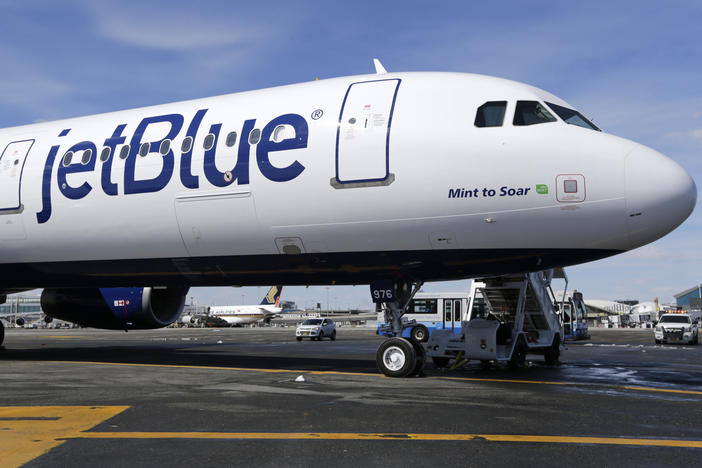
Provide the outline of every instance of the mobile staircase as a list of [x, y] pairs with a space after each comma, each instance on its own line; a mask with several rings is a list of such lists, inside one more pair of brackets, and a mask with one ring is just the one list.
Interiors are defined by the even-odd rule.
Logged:
[[524, 367], [527, 354], [542, 354], [547, 364], [552, 365], [558, 363], [564, 334], [556, 298], [551, 287], [554, 277], [565, 279], [567, 288], [567, 277], [562, 269], [552, 269], [530, 273], [477, 279], [485, 285], [479, 289], [487, 305], [484, 313], [472, 312], [467, 321], [462, 323], [462, 333], [457, 334], [447, 330], [437, 330], [432, 333], [425, 347], [427, 354], [438, 367], [447, 367], [453, 359], [457, 366], [470, 360], [478, 360], [487, 366], [493, 363], [507, 363], [513, 368]]

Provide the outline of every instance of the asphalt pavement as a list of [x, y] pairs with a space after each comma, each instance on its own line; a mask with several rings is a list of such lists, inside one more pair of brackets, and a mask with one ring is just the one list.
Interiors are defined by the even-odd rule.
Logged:
[[591, 330], [592, 340], [568, 344], [559, 366], [545, 366], [542, 357], [530, 355], [527, 368], [514, 371], [500, 365], [486, 370], [474, 362], [455, 370], [441, 370], [428, 363], [423, 377], [395, 379], [382, 376], [375, 367], [375, 352], [381, 340], [371, 329], [340, 328], [337, 341], [295, 341], [294, 328], [253, 328], [245, 329], [169, 329], [123, 333], [88, 329], [56, 330], [6, 329], [5, 351], [0, 354], [0, 466], [170, 466], [387, 466], [699, 466], [702, 462], [702, 346], [654, 345], [652, 330]]

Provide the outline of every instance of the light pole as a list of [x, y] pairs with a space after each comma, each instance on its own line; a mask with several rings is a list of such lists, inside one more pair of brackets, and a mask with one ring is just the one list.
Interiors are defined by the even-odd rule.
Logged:
[[328, 312], [329, 310], [329, 291], [330, 287], [328, 286], [325, 287], [326, 291], [326, 308]]

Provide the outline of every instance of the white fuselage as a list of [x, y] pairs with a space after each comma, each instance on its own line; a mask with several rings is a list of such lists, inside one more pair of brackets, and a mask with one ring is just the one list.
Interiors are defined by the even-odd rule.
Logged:
[[[73, 286], [362, 283], [398, 272], [426, 280], [455, 279], [500, 272], [532, 270], [593, 260], [641, 246], [670, 232], [693, 211], [697, 188], [687, 173], [670, 158], [634, 142], [560, 121], [524, 126], [511, 124], [516, 101], [526, 100], [570, 105], [547, 92], [520, 83], [479, 75], [448, 73], [395, 73], [347, 77], [0, 130], [0, 225], [0, 264], [4, 264], [3, 287]], [[476, 109], [487, 101], [507, 101], [503, 126], [476, 128]], [[575, 193], [565, 193], [565, 180], [574, 181]], [[109, 160], [99, 160], [105, 146], [110, 148]], [[68, 150], [74, 153], [67, 167], [63, 162]], [[190, 135], [192, 149], [182, 145]]]
[[251, 324], [268, 318], [272, 318], [281, 312], [283, 308], [272, 305], [248, 305], [246, 306], [211, 306], [209, 309], [210, 315], [218, 317], [233, 325], [238, 325]]

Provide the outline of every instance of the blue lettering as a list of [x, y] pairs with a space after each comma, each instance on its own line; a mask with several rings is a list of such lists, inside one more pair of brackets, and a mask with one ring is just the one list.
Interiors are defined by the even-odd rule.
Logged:
[[500, 196], [523, 196], [528, 194], [530, 187], [522, 188], [511, 188], [503, 185], [500, 189]]
[[231, 177], [225, 178], [226, 173], [220, 172], [217, 168], [215, 162], [217, 141], [221, 128], [221, 124], [212, 125], [209, 132], [215, 136], [215, 142], [213, 147], [205, 152], [204, 161], [204, 171], [207, 178], [210, 183], [218, 187], [225, 187], [237, 180], [240, 185], [244, 185], [249, 183], [249, 154], [248, 133], [255, 127], [255, 120], [247, 120], [243, 126], [237, 158], [234, 168], [230, 171]]
[[[266, 125], [262, 131], [261, 139], [256, 148], [257, 161], [259, 169], [264, 176], [272, 181], [279, 182], [283, 182], [291, 180], [297, 177], [306, 168], [296, 160], [288, 166], [283, 168], [276, 167], [270, 162], [269, 152], [306, 148], [308, 139], [308, 126], [306, 121], [302, 116], [295, 114], [285, 114], [274, 119]], [[292, 126], [295, 132], [295, 136], [276, 142], [271, 140], [274, 130], [280, 125], [287, 125]], [[242, 140], [246, 136], [242, 134]]]
[[[42, 210], [36, 214], [38, 224], [44, 223], [48, 221], [52, 213], [51, 196], [50, 192], [51, 188], [51, 178], [54, 161], [60, 145], [52, 146], [46, 160], [42, 181]], [[70, 131], [70, 129], [65, 129], [60, 132], [59, 137], [66, 136]]]
[[166, 122], [171, 124], [171, 128], [167, 135], [163, 138], [154, 142], [150, 142], [149, 148], [149, 152], [158, 152], [161, 143], [167, 139], [172, 140], [179, 132], [182, 127], [184, 120], [183, 116], [179, 114], [169, 114], [167, 115], [145, 118], [139, 124], [131, 141], [129, 154], [126, 159], [124, 178], [124, 193], [128, 194], [147, 193], [160, 191], [167, 185], [171, 178], [174, 166], [174, 156], [172, 148], [162, 157], [163, 161], [163, 166], [160, 174], [153, 179], [135, 180], [136, 160], [141, 144], [141, 139], [148, 126], [155, 123]]
[[207, 109], [200, 109], [194, 116], [187, 130], [186, 137], [191, 137], [193, 142], [190, 147], [189, 151], [182, 153], [181, 157], [180, 172], [180, 178], [184, 187], [192, 189], [195, 189], [199, 187], [198, 177], [192, 174], [191, 168], [192, 160], [192, 154], [194, 147], [194, 143], [199, 127]]
[[[66, 175], [77, 173], [90, 172], [94, 170], [97, 154], [96, 146], [91, 141], [83, 141], [73, 145], [67, 151], [74, 152], [74, 162], [66, 166], [62, 162], [59, 166], [57, 176], [57, 181], [59, 189], [64, 196], [70, 199], [76, 200], [84, 197], [92, 190], [92, 186], [87, 181], [77, 187], [73, 187], [68, 184]], [[79, 156], [82, 156], [82, 152], [87, 150], [91, 151], [90, 161], [86, 164], [82, 163]]]
[[[166, 187], [173, 175], [175, 164], [174, 152], [172, 148], [162, 157], [162, 169], [155, 178], [136, 180], [136, 168], [138, 156], [143, 143], [148, 143], [148, 153], [156, 152], [160, 154], [160, 147], [165, 140], [173, 141], [178, 135], [184, 124], [184, 117], [178, 113], [143, 118], [131, 138], [128, 154], [125, 161], [124, 176], [124, 194], [150, 193], [159, 191]], [[285, 167], [278, 167], [271, 162], [271, 152], [308, 148], [308, 124], [302, 116], [295, 114], [284, 114], [273, 119], [262, 129], [260, 139], [256, 147], [256, 161], [262, 175], [273, 182], [284, 182], [297, 178], [306, 168], [297, 159]], [[217, 187], [226, 187], [235, 182], [240, 185], [250, 184], [250, 160], [251, 146], [249, 142], [249, 135], [256, 125], [256, 119], [244, 120], [240, 137], [236, 163], [231, 171], [221, 172], [216, 165], [217, 142], [222, 129], [222, 124], [210, 125], [210, 131], [215, 137], [214, 145], [204, 153], [204, 172], [208, 182]], [[80, 141], [69, 148], [74, 154], [74, 162], [67, 166], [59, 165], [57, 172], [57, 185], [62, 195], [69, 199], [78, 200], [88, 195], [94, 188], [86, 181], [75, 187], [68, 183], [69, 175], [94, 171], [99, 155], [95, 144], [90, 141]], [[118, 196], [118, 184], [112, 181], [112, 168], [118, 146], [124, 144], [128, 137], [124, 133], [127, 123], [117, 126], [110, 137], [104, 140], [104, 147], [110, 148], [110, 157], [102, 161], [101, 176], [102, 189], [107, 196]], [[42, 178], [42, 208], [36, 215], [38, 223], [46, 223], [52, 215], [51, 180], [60, 145], [51, 146], [46, 160]], [[199, 188], [199, 179], [192, 171], [192, 155], [196, 145], [192, 144], [188, 151], [181, 154], [180, 167], [180, 179], [184, 187], [194, 189]], [[142, 141], [149, 125], [171, 124], [167, 134], [157, 141]], [[200, 109], [194, 115], [185, 134], [194, 141], [208, 109]], [[449, 198], [464, 198], [472, 194], [464, 189], [449, 189]], [[84, 152], [91, 151], [91, 157], [83, 164]], [[67, 136], [71, 129], [64, 129], [58, 137]]]
[[240, 140], [238, 152], [237, 163], [233, 172], [237, 172], [233, 176], [238, 180], [238, 184], [243, 185], [249, 184], [249, 166], [250, 152], [249, 135], [255, 127], [256, 119], [249, 119], [244, 122], [239, 140]]
[[104, 146], [110, 148], [110, 156], [108, 160], [103, 162], [101, 174], [101, 183], [104, 193], [111, 196], [114, 196], [118, 194], [118, 186], [111, 181], [111, 176], [112, 162], [115, 156], [117, 146], [123, 143], [127, 139], [122, 134], [127, 124], [120, 124], [114, 131], [111, 137], [105, 140]]

